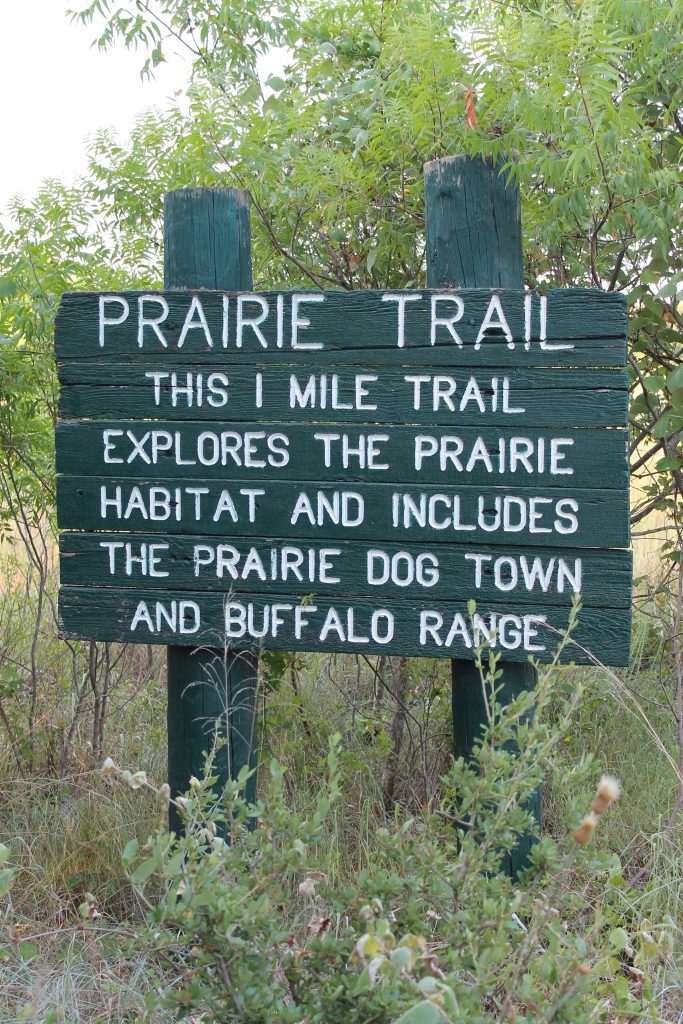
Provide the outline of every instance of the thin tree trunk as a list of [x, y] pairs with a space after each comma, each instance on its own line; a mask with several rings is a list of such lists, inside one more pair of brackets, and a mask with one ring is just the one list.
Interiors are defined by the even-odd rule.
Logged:
[[394, 807], [397, 788], [400, 757], [406, 722], [406, 706], [405, 701], [409, 685], [408, 662], [407, 657], [401, 657], [398, 662], [394, 693], [395, 707], [390, 729], [391, 750], [388, 761], [386, 778], [384, 788], [384, 805], [387, 813], [391, 813]]
[[376, 715], [380, 710], [383, 703], [385, 694], [384, 677], [386, 669], [387, 656], [383, 654], [379, 657], [377, 664], [374, 677], [373, 698], [373, 711]]

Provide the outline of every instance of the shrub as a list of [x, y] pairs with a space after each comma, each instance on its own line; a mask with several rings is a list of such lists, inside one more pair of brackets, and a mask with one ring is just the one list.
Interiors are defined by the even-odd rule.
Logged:
[[[123, 851], [124, 866], [146, 909], [146, 922], [131, 943], [168, 966], [171, 982], [146, 993], [147, 1018], [171, 1008], [181, 1019], [223, 1022], [302, 1024], [437, 1024], [452, 1021], [531, 1021], [658, 1020], [651, 981], [671, 951], [671, 933], [666, 926], [630, 933], [619, 912], [623, 880], [619, 858], [596, 849], [592, 834], [616, 794], [612, 780], [601, 780], [591, 811], [586, 786], [595, 769], [587, 756], [572, 768], [572, 788], [583, 795], [569, 810], [568, 834], [562, 842], [538, 840], [524, 875], [514, 882], [500, 870], [505, 853], [534, 822], [526, 808], [544, 774], [555, 772], [555, 750], [568, 736], [581, 688], [564, 691], [542, 670], [537, 687], [504, 709], [496, 703], [497, 661], [492, 657], [483, 675], [491, 719], [471, 762], [457, 760], [444, 779], [443, 798], [435, 809], [405, 821], [396, 816], [377, 831], [375, 853], [365, 869], [339, 881], [331, 857], [329, 811], [340, 799], [339, 740], [330, 741], [326, 779], [305, 810], [294, 812], [288, 802], [283, 769], [273, 761], [263, 797], [253, 806], [244, 801], [245, 771], [217, 800], [211, 768], [177, 802], [187, 826], [183, 836], [159, 830], [141, 849], [133, 839]], [[109, 765], [130, 786], [147, 782]], [[532, 720], [527, 714], [534, 700], [538, 708]]]

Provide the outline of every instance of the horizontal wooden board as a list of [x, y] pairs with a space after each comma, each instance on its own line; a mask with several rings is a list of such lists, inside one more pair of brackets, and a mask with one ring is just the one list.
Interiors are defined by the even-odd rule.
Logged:
[[[73, 293], [63, 296], [55, 323], [56, 358], [112, 360], [148, 358], [215, 362], [281, 359], [286, 349], [288, 359], [315, 366], [319, 351], [339, 353], [338, 362], [358, 363], [360, 354], [378, 364], [380, 352], [390, 353], [388, 362], [432, 362], [455, 366], [624, 366], [626, 361], [626, 301], [623, 295], [588, 289], [551, 290], [543, 301], [535, 294], [526, 315], [524, 291], [473, 289], [426, 291], [417, 292], [347, 291], [261, 293], [261, 299], [218, 292], [111, 293], [104, 296], [101, 331], [99, 293]], [[491, 315], [491, 301], [494, 294], [506, 321]], [[244, 326], [238, 343], [237, 324], [255, 319], [257, 327]], [[433, 315], [432, 296], [436, 296], [436, 320]], [[442, 322], [457, 315], [450, 328]], [[546, 338], [541, 342], [544, 321]]]
[[[627, 547], [629, 542], [628, 490], [584, 489], [562, 491], [545, 487], [440, 487], [402, 488], [386, 484], [318, 485], [297, 481], [259, 483], [252, 480], [218, 481], [199, 479], [189, 482], [182, 477], [131, 480], [119, 477], [102, 480], [92, 476], [59, 476], [57, 482], [58, 523], [62, 530], [105, 530], [184, 535], [204, 534], [224, 537], [278, 537], [376, 541], [406, 543], [528, 544], [541, 546], [602, 548]], [[348, 498], [349, 521], [353, 521], [362, 502], [363, 515], [357, 526], [335, 524], [326, 512], [320, 525], [313, 525], [306, 513], [293, 516], [302, 493], [310, 498], [314, 520], [318, 520], [319, 493], [333, 506], [336, 494], [346, 493], [361, 499]], [[406, 501], [399, 499], [399, 527], [393, 525], [393, 494], [408, 495], [421, 513], [424, 501], [424, 527], [410, 514], [408, 527], [403, 526]], [[548, 532], [529, 532], [528, 525], [532, 512], [539, 516], [535, 527]], [[102, 488], [109, 503], [102, 516]], [[556, 521], [572, 532], [562, 533], [555, 528]], [[517, 522], [526, 524], [522, 530], [512, 529]], [[246, 493], [262, 490], [265, 495]], [[253, 502], [253, 519], [248, 515]], [[504, 525], [507, 508], [508, 528]]]
[[571, 605], [574, 588], [579, 589], [585, 607], [629, 607], [631, 598], [632, 555], [628, 550], [600, 551], [510, 546], [497, 550], [470, 548], [463, 545], [377, 545], [355, 541], [342, 541], [332, 545], [313, 540], [299, 543], [260, 538], [249, 540], [209, 537], [114, 533], [65, 533], [61, 534], [61, 583], [68, 586], [134, 588], [152, 592], [156, 590], [200, 590], [204, 592], [232, 592], [316, 594], [332, 599], [337, 595], [372, 598], [390, 596], [392, 600], [514, 600], [515, 604]]
[[[228, 643], [232, 649], [253, 648], [330, 651], [377, 654], [387, 653], [429, 657], [472, 658], [475, 631], [465, 602], [333, 600], [279, 596], [275, 602], [260, 595], [241, 594], [238, 602], [228, 594], [172, 593], [158, 592], [152, 596], [144, 590], [62, 587], [59, 600], [60, 636], [65, 638], [218, 647]], [[567, 622], [567, 609], [526, 606], [520, 611], [500, 600], [492, 606], [481, 604], [476, 610], [493, 639], [497, 630], [496, 647], [507, 660], [526, 661], [530, 653], [539, 660], [550, 660]], [[583, 646], [570, 645], [562, 660], [586, 663], [592, 659], [583, 648], [608, 665], [627, 665], [629, 655], [630, 609], [588, 609], [580, 619], [573, 639]], [[226, 637], [226, 610], [231, 635]], [[190, 632], [180, 632], [179, 622]]]
[[[182, 475], [185, 480], [209, 477], [227, 482], [236, 478], [261, 481], [265, 479], [319, 481], [368, 482], [447, 486], [456, 484], [525, 486], [530, 483], [560, 489], [592, 486], [598, 476], [601, 487], [626, 489], [628, 480], [628, 431], [620, 429], [548, 430], [529, 429], [460, 427], [450, 432], [442, 428], [382, 427], [372, 431], [352, 426], [247, 423], [227, 428], [188, 421], [181, 424], [171, 421], [106, 421], [93, 422], [67, 421], [58, 426], [56, 440], [57, 472], [106, 477], [124, 475], [129, 479]], [[342, 450], [345, 436], [351, 449], [364, 448], [366, 466], [361, 466], [362, 457], [349, 455], [345, 466]], [[526, 461], [517, 458], [511, 470], [513, 439], [522, 439], [515, 449], [530, 452]], [[372, 436], [377, 439], [372, 460], [366, 450]], [[416, 469], [416, 446], [422, 437], [420, 463]], [[316, 433], [330, 435], [329, 444], [315, 437]], [[556, 446], [557, 462], [553, 473], [552, 445]], [[441, 460], [445, 445], [454, 457]], [[109, 461], [104, 462], [105, 444]], [[325, 461], [329, 446], [329, 466]]]
[[[626, 338], [591, 338], [570, 338], [572, 348], [558, 351], [540, 351], [536, 348], [524, 353], [522, 362], [519, 349], [510, 350], [503, 340], [489, 340], [488, 345], [476, 351], [472, 346], [460, 348], [442, 345], [411, 348], [373, 348], [369, 357], [368, 347], [332, 350], [335, 369], [347, 367], [355, 371], [359, 366], [415, 368], [428, 372], [435, 366], [443, 367], [450, 372], [466, 369], [499, 368], [515, 371], [521, 367], [533, 369], [554, 368], [568, 370], [587, 368], [621, 368], [625, 366]], [[205, 367], [207, 371], [248, 364], [258, 359], [259, 363], [273, 366], [294, 365], [302, 372], [309, 372], [320, 364], [322, 352], [265, 350], [259, 352], [226, 350], [216, 354], [212, 351], [187, 354], [175, 352], [154, 361], [159, 368], [167, 369], [188, 364]], [[120, 364], [126, 359], [133, 363], [149, 361], [149, 354], [141, 356], [110, 354], [109, 358]], [[59, 366], [80, 361], [77, 356], [59, 360]], [[82, 357], [83, 361], [91, 361], [91, 354]]]
[[322, 352], [314, 373], [294, 366], [236, 365], [218, 370], [184, 364], [176, 369], [161, 370], [155, 362], [108, 364], [105, 373], [101, 362], [71, 360], [60, 364], [60, 414], [63, 419], [159, 419], [239, 422], [257, 419], [291, 422], [409, 423], [435, 425], [481, 424], [532, 427], [627, 426], [628, 377], [622, 370], [561, 370], [492, 368], [487, 371], [453, 371], [447, 367], [398, 368], [339, 370]]

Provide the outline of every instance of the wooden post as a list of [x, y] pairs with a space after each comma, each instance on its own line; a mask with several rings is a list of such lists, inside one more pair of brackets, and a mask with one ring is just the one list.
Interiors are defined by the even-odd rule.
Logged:
[[[505, 185], [505, 179], [492, 164], [481, 159], [459, 156], [435, 160], [425, 164], [425, 206], [428, 287], [507, 288], [520, 289], [524, 287], [519, 188]], [[486, 721], [485, 705], [479, 671], [472, 660], [452, 660], [452, 700], [455, 755], [469, 757]], [[521, 691], [533, 688], [536, 682], [536, 671], [527, 663], [505, 662], [499, 683], [501, 704], [508, 704]], [[508, 855], [507, 869], [513, 878], [525, 866], [533, 840], [525, 835]], [[539, 824], [541, 811], [539, 790], [532, 809]]]
[[[256, 684], [257, 674], [257, 657], [255, 653], [184, 647], [167, 647], [168, 680], [168, 781], [174, 796], [187, 790], [190, 776], [202, 774], [206, 752], [211, 748], [216, 734], [227, 737], [227, 744], [219, 751], [214, 763], [214, 772], [219, 776], [219, 788], [245, 765], [255, 767], [257, 752]], [[200, 188], [176, 191], [166, 194], [164, 208], [164, 281], [166, 289], [252, 290], [249, 202], [247, 194], [241, 190]], [[246, 793], [248, 800], [255, 800], [256, 780], [253, 775]], [[177, 831], [181, 824], [172, 807], [169, 826]]]

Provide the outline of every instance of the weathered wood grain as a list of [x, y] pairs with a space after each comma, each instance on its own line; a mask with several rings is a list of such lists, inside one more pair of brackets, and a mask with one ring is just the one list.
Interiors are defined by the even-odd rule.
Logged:
[[[491, 326], [485, 333], [479, 347], [475, 348], [493, 293], [488, 289], [440, 290], [435, 295], [458, 294], [464, 303], [464, 314], [454, 326], [463, 345], [458, 345], [444, 326], [439, 327], [431, 344], [431, 291], [415, 292], [260, 292], [268, 307], [267, 317], [258, 324], [263, 342], [252, 328], [243, 332], [243, 348], [236, 347], [235, 330], [237, 293], [206, 292], [181, 292], [147, 293], [164, 296], [169, 312], [159, 327], [164, 343], [150, 326], [143, 329], [139, 346], [137, 309], [140, 292], [110, 293], [125, 300], [130, 313], [122, 324], [106, 326], [100, 346], [99, 317], [99, 293], [69, 293], [62, 297], [55, 325], [55, 347], [58, 360], [79, 358], [100, 360], [153, 358], [172, 361], [188, 359], [223, 363], [230, 359], [280, 361], [286, 349], [288, 358], [316, 366], [316, 351], [346, 353], [354, 363], [366, 358], [375, 361], [382, 349], [390, 351], [397, 363], [414, 361], [421, 350], [423, 358], [445, 365], [500, 366], [625, 366], [626, 357], [626, 300], [622, 295], [587, 289], [553, 290], [547, 294], [547, 346], [542, 348], [538, 295], [533, 297], [528, 348], [525, 342], [524, 291], [496, 290], [512, 335], [511, 348], [500, 327]], [[311, 323], [299, 330], [298, 342], [322, 346], [316, 350], [292, 348], [292, 297], [301, 295], [299, 314]], [[212, 347], [203, 328], [186, 330], [182, 348], [178, 347], [194, 295], [198, 295]], [[398, 302], [384, 299], [389, 295], [406, 297], [404, 338], [398, 336]], [[227, 336], [223, 345], [224, 294], [229, 303]], [[283, 315], [278, 333], [277, 298], [282, 295]], [[446, 316], [454, 307], [445, 301], [438, 315]], [[557, 349], [562, 344], [575, 344], [571, 349]], [[251, 313], [258, 313], [260, 308], [252, 302]], [[150, 315], [161, 307], [146, 310]]]
[[452, 156], [429, 161], [424, 167], [427, 282], [432, 287], [490, 287], [523, 288], [524, 280], [520, 193], [517, 185], [509, 182], [501, 167], [480, 157]]
[[250, 291], [252, 284], [251, 241], [249, 199], [248, 193], [240, 189], [186, 188], [168, 192], [164, 199], [164, 279], [166, 287], [188, 289], [217, 289], [239, 287]]
[[[165, 477], [181, 473], [187, 479], [210, 477], [221, 479], [336, 481], [347, 485], [358, 482], [455, 485], [539, 485], [561, 489], [592, 486], [598, 473], [602, 488], [626, 489], [628, 478], [628, 432], [621, 429], [551, 430], [477, 427], [459, 427], [453, 430], [389, 426], [373, 430], [325, 425], [244, 423], [236, 427], [213, 427], [191, 421], [101, 421], [66, 421], [58, 426], [56, 434], [57, 472], [107, 477], [125, 474], [129, 479]], [[511, 443], [517, 437], [532, 445], [526, 462], [517, 458], [511, 468]], [[553, 472], [551, 461], [552, 439], [561, 439], [557, 452], [562, 455]], [[416, 469], [416, 437], [435, 439], [421, 443], [425, 455]], [[349, 455], [344, 465], [343, 436], [351, 449], [364, 449], [364, 456]], [[377, 439], [371, 467], [367, 448], [371, 437]], [[446, 443], [454, 457], [443, 462], [440, 452]], [[315, 434], [331, 436], [327, 466], [327, 443]]]
[[[63, 419], [134, 419], [138, 418], [236, 422], [255, 420], [287, 422], [410, 423], [434, 425], [477, 424], [529, 427], [574, 427], [627, 426], [628, 377], [622, 370], [559, 370], [494, 368], [470, 372], [444, 367], [416, 368], [385, 367], [381, 373], [359, 369], [338, 370], [331, 360], [320, 358], [314, 373], [314, 388], [303, 409], [297, 395], [306, 393], [312, 373], [295, 366], [233, 365], [221, 371], [219, 377], [205, 366], [182, 365], [161, 375], [155, 362], [111, 364], [104, 371], [101, 362], [72, 360], [60, 364], [60, 414]], [[262, 409], [256, 407], [256, 375], [260, 374]], [[419, 375], [432, 378], [428, 381], [406, 380]]]
[[[294, 546], [290, 540], [218, 538], [214, 537], [115, 533], [62, 533], [60, 541], [60, 573], [63, 586], [132, 588], [148, 590], [224, 592], [230, 586], [234, 592], [316, 594], [333, 599], [339, 593], [348, 598], [362, 596], [369, 599], [416, 600], [417, 594], [426, 603], [436, 600], [512, 601], [521, 604], [571, 605], [574, 589], [564, 566], [575, 579], [580, 560], [580, 593], [584, 607], [629, 607], [631, 598], [632, 555], [628, 550], [601, 551], [508, 545], [495, 554], [459, 545], [375, 544], [343, 540], [332, 545], [309, 540]], [[154, 575], [149, 574], [149, 558], [154, 553]], [[474, 558], [480, 554], [488, 555], [488, 560]], [[132, 559], [127, 564], [127, 545]], [[289, 560], [283, 562], [283, 548]]]
[[[629, 545], [627, 490], [581, 489], [567, 492], [545, 487], [397, 487], [387, 484], [315, 484], [293, 481], [259, 483], [252, 480], [199, 479], [190, 481], [179, 475], [172, 478], [130, 480], [125, 477], [102, 479], [90, 476], [59, 476], [57, 481], [58, 521], [61, 530], [128, 530], [134, 532], [231, 537], [287, 537], [299, 539], [369, 540], [379, 542], [487, 545], [518, 543], [553, 547], [623, 548]], [[325, 516], [322, 526], [314, 526], [304, 514], [291, 523], [293, 511], [302, 492], [309, 496], [316, 513], [318, 492], [333, 505], [335, 492], [357, 494], [364, 504], [364, 518], [356, 527], [345, 526]], [[427, 507], [433, 498], [439, 520], [450, 526], [392, 526], [392, 494], [408, 494], [417, 505], [424, 494]], [[505, 503], [528, 518], [533, 499], [541, 517], [537, 525], [552, 532], [505, 531], [500, 513]], [[577, 531], [563, 534], [554, 529], [559, 503], [577, 501]], [[120, 487], [121, 516], [113, 504], [101, 516], [101, 487], [111, 501], [116, 501]], [[249, 497], [240, 493], [253, 488], [266, 492], [254, 499], [254, 522], [248, 520]], [[162, 502], [157, 504], [163, 518], [149, 520], [149, 509], [155, 494]], [[233, 502], [237, 520], [221, 500], [225, 494]], [[478, 510], [481, 505], [488, 529], [478, 526]], [[136, 507], [125, 513], [133, 497]], [[162, 488], [168, 499], [157, 492]]]
[[[410, 350], [395, 348], [373, 348], [370, 363], [367, 346], [332, 350], [335, 368], [348, 368], [361, 371], [369, 367], [419, 368], [423, 372], [430, 372], [432, 367], [443, 367], [448, 373], [465, 369], [500, 368], [514, 370], [521, 368], [553, 368], [569, 370], [587, 368], [621, 368], [625, 366], [626, 338], [576, 338], [571, 340], [572, 350], [540, 351], [534, 346], [521, 362], [519, 351], [509, 349], [505, 343], [492, 339], [477, 351], [471, 346], [461, 349], [456, 346], [414, 347]], [[190, 363], [207, 371], [259, 362], [271, 366], [293, 365], [301, 372], [314, 372], [320, 361], [320, 352], [269, 350], [249, 351], [246, 358], [243, 350], [224, 350], [217, 355], [213, 352], [171, 353], [169, 357], [156, 360], [155, 364], [158, 369], [173, 369]], [[126, 360], [135, 364], [149, 362], [149, 354], [141, 356], [111, 353], [109, 358], [119, 364]], [[70, 357], [58, 360], [60, 365], [81, 360]], [[83, 355], [82, 360], [90, 362], [90, 355]]]
[[[63, 587], [59, 597], [60, 635], [69, 638], [89, 638], [96, 635], [100, 640], [218, 647], [227, 642], [231, 651], [263, 642], [268, 649], [336, 651], [373, 654], [386, 653], [428, 657], [473, 657], [474, 653], [459, 636], [454, 635], [450, 644], [445, 643], [454, 615], [460, 615], [464, 624], [471, 622], [466, 603], [460, 602], [339, 600], [319, 599], [310, 602], [294, 595], [278, 597], [277, 602], [270, 602], [261, 595], [242, 593], [237, 601], [227, 589], [223, 594], [184, 592], [181, 598], [171, 592], [151, 595], [143, 590]], [[595, 608], [581, 616], [573, 639], [582, 646], [569, 645], [562, 660], [588, 664], [594, 656], [611, 666], [627, 663], [631, 616], [627, 609]], [[262, 630], [264, 605], [289, 605], [280, 612], [283, 622], [273, 636], [272, 621], [268, 637], [251, 636], [226, 638], [225, 622], [226, 602], [253, 605], [255, 632]], [[567, 622], [567, 611], [539, 604], [538, 609], [525, 605], [519, 616], [544, 615], [547, 625], [534, 623], [539, 635], [531, 641], [546, 650], [532, 652], [538, 660], [550, 661]], [[191, 633], [175, 632], [161, 616], [157, 632], [156, 601], [160, 601], [171, 616], [173, 600], [194, 601], [200, 610], [199, 628]], [[383, 610], [393, 615], [393, 636], [387, 644], [374, 641], [370, 633], [372, 613]], [[427, 611], [439, 612], [445, 624], [438, 633], [442, 647], [429, 634], [420, 643], [420, 614]], [[154, 633], [142, 622], [133, 632], [130, 628], [141, 601], [150, 602]], [[336, 608], [344, 627], [344, 636], [333, 630], [322, 636], [323, 628], [330, 607]], [[477, 614], [515, 614], [514, 605], [499, 601], [494, 605], [478, 606]], [[527, 661], [529, 653], [520, 646], [516, 649], [504, 648], [505, 660]], [[300, 613], [309, 623], [296, 631], [294, 607], [303, 606]], [[354, 612], [353, 634], [359, 641], [350, 641], [348, 609]], [[195, 624], [191, 610], [186, 609], [184, 620], [189, 629]], [[509, 626], [506, 632], [508, 643], [515, 641]]]

